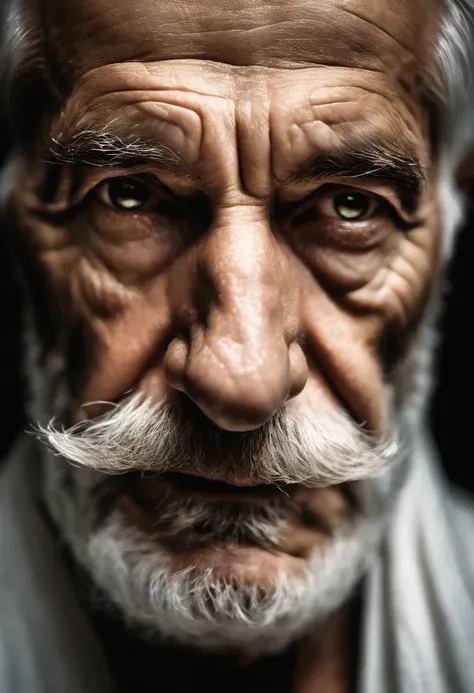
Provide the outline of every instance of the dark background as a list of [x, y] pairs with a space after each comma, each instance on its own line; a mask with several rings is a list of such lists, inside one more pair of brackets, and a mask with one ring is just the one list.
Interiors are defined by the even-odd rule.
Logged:
[[[431, 411], [431, 425], [448, 474], [453, 481], [474, 491], [474, 481], [471, 472], [474, 461], [471, 447], [474, 436], [473, 409], [471, 399], [474, 394], [474, 370], [473, 366], [474, 346], [472, 323], [474, 319], [474, 204], [468, 221], [458, 240], [457, 251], [449, 269], [444, 315], [440, 327], [442, 341], [437, 363], [437, 385]], [[19, 319], [20, 307], [12, 276], [12, 268], [8, 263], [0, 234], [0, 255], [3, 259], [0, 280], [0, 391], [1, 395], [0, 414], [0, 457], [5, 454], [16, 434], [26, 426], [22, 412], [22, 389], [19, 375], [21, 352], [19, 334], [20, 330]]]

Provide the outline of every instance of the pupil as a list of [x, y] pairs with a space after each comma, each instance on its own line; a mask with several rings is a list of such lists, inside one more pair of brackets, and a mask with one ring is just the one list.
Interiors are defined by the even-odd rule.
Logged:
[[368, 212], [370, 203], [369, 199], [366, 195], [359, 193], [341, 193], [334, 198], [334, 208], [336, 212], [341, 218], [353, 220], [364, 216]]
[[128, 210], [135, 210], [140, 208], [146, 203], [150, 196], [150, 191], [147, 186], [136, 181], [128, 181], [117, 179], [109, 183], [109, 196], [112, 203], [118, 208]]

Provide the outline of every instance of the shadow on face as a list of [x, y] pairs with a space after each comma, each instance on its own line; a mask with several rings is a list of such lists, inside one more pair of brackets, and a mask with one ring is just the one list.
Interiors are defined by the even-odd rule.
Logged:
[[[54, 452], [88, 469], [68, 469], [63, 459], [47, 459], [51, 510], [83, 563], [128, 614], [184, 640], [194, 617], [210, 647], [223, 640], [246, 643], [249, 622], [263, 648], [276, 646], [343, 599], [373, 553], [382, 524], [394, 468], [401, 466], [397, 435], [409, 393], [423, 319], [437, 280], [440, 237], [438, 173], [431, 140], [433, 49], [439, 18], [428, 3], [376, 3], [280, 3], [272, 7], [238, 2], [216, 9], [215, 4], [150, 4], [68, 0], [49, 4], [46, 23], [48, 45], [57, 64], [66, 65], [57, 88], [65, 93], [60, 108], [47, 121], [13, 191], [21, 251], [42, 278], [43, 298], [32, 299], [36, 315], [47, 314], [54, 338], [44, 351], [49, 368], [47, 418], [58, 415], [76, 427], [62, 432], [52, 426], [44, 433]], [[186, 616], [183, 603], [195, 594], [196, 613]], [[121, 479], [104, 480], [103, 471], [124, 473]], [[156, 603], [155, 578], [166, 596]], [[336, 573], [338, 587], [327, 597]]]

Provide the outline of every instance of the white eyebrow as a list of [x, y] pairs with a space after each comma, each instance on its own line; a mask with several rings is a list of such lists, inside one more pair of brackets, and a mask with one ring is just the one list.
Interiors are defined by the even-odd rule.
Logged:
[[162, 143], [148, 141], [134, 134], [129, 136], [119, 135], [108, 130], [97, 130], [88, 128], [76, 133], [69, 138], [61, 136], [54, 138], [50, 150], [55, 163], [71, 165], [75, 164], [102, 167], [110, 166], [131, 165], [134, 161], [138, 163], [151, 162], [172, 169], [182, 169], [186, 167], [182, 161], [180, 154]]

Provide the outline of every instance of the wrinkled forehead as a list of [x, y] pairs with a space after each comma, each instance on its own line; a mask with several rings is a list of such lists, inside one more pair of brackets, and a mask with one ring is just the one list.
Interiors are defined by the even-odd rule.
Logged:
[[420, 65], [425, 65], [429, 57], [438, 19], [437, 0], [274, 0], [270, 3], [265, 0], [182, 0], [175, 2], [155, 0], [46, 0], [43, 15], [46, 40], [57, 56], [57, 65], [78, 74], [101, 65], [131, 60], [154, 61], [173, 59], [201, 59], [236, 65], [254, 65], [266, 67], [285, 67], [307, 64], [357, 68], [385, 72], [404, 73], [408, 82]]

